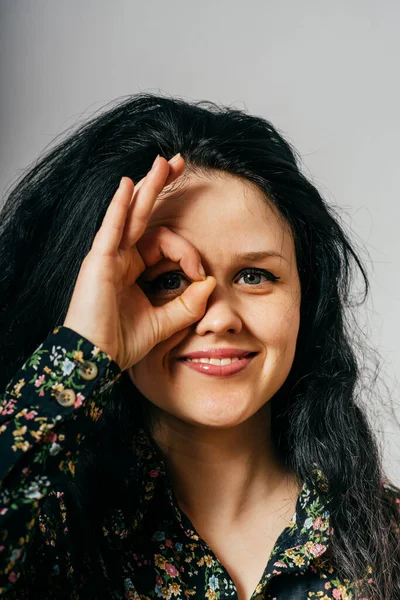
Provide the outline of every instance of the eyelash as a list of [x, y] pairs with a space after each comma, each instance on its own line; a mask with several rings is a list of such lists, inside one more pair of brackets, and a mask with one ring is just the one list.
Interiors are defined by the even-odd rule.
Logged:
[[[250, 268], [241, 270], [240, 273], [241, 274], [245, 272], [258, 275], [262, 275], [268, 278], [271, 283], [274, 283], [281, 278], [276, 276], [270, 272], [264, 269]], [[181, 272], [171, 271], [172, 272], [167, 272], [155, 278], [154, 280], [145, 282], [150, 288], [153, 293], [156, 293], [156, 289], [162, 279], [168, 275], [176, 275], [187, 280], [187, 279]], [[164, 293], [167, 294], [173, 293], [177, 290], [165, 290]], [[255, 287], [254, 285], [250, 287]]]

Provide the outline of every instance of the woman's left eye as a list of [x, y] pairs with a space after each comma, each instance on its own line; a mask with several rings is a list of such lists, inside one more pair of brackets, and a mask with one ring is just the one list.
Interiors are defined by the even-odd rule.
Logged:
[[245, 269], [240, 273], [247, 272], [245, 273], [250, 273], [250, 276], [254, 276], [258, 277], [263, 276], [267, 278], [268, 280], [273, 282], [279, 280], [280, 278], [274, 275], [270, 272], [266, 270], [262, 269], [258, 269], [250, 268], [249, 269]]
[[[187, 277], [181, 272], [168, 272], [159, 276], [152, 281], [143, 282], [150, 288], [151, 293], [172, 293], [178, 290], [179, 292], [179, 283], [182, 279], [188, 281]], [[250, 282], [249, 279], [246, 283], [254, 285], [260, 285], [259, 277], [265, 277], [270, 282], [274, 282], [281, 279], [270, 272], [264, 269], [249, 268], [242, 270], [240, 279], [243, 277], [250, 277]], [[171, 288], [163, 289], [163, 282], [167, 282], [174, 287]], [[173, 284], [178, 284], [177, 287]]]

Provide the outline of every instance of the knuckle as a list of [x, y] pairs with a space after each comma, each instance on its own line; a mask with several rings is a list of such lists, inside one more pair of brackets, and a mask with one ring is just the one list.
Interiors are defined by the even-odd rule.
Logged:
[[110, 227], [111, 230], [114, 230], [118, 232], [118, 233], [124, 230], [125, 226], [125, 224], [123, 223], [112, 223]]
[[146, 265], [136, 245], [132, 247], [132, 249], [134, 253], [134, 259], [140, 271], [141, 272], [142, 272], [146, 269]]
[[144, 187], [150, 194], [154, 195], [158, 195], [160, 191], [160, 187], [151, 181], [147, 181]]
[[185, 299], [182, 294], [181, 296], [178, 296], [179, 301], [180, 301], [184, 308], [187, 313], [193, 318], [195, 318], [197, 315], [193, 311], [187, 304], [185, 301]]
[[157, 340], [161, 339], [162, 335], [162, 327], [160, 327], [160, 323], [159, 323], [158, 319], [155, 319], [151, 318], [151, 325], [153, 340], [155, 340], [155, 343], [157, 343]]

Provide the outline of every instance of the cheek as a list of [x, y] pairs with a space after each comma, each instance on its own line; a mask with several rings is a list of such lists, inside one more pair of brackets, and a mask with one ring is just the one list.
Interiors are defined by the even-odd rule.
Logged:
[[152, 368], [152, 361], [148, 359], [148, 356], [146, 356], [129, 370], [129, 376], [131, 380], [138, 389], [142, 392], [142, 387], [147, 385], [151, 379], [151, 373], [154, 372], [154, 368]]
[[142, 388], [148, 388], [153, 386], [158, 383], [162, 372], [164, 372], [164, 361], [168, 359], [166, 355], [167, 350], [160, 351], [162, 349], [158, 347], [163, 344], [159, 344], [152, 349], [145, 357], [131, 368], [128, 373], [131, 380], [138, 389], [142, 392]]
[[185, 328], [177, 332], [169, 338], [153, 347], [151, 351], [140, 361], [129, 370], [129, 377], [136, 386], [136, 381], [140, 385], [148, 383], [153, 383], [157, 381], [157, 373], [164, 372], [168, 366], [169, 354], [188, 334], [189, 328]]
[[300, 323], [300, 308], [298, 304], [293, 303], [289, 304], [286, 303], [278, 304], [269, 305], [267, 310], [262, 313], [256, 321], [254, 331], [254, 336], [262, 340], [267, 344], [287, 344], [296, 339], [298, 334]]
[[130, 372], [130, 376], [132, 380], [135, 384], [139, 382], [150, 380], [152, 372], [154, 375], [154, 365], [153, 361], [146, 356], [133, 367], [131, 368]]

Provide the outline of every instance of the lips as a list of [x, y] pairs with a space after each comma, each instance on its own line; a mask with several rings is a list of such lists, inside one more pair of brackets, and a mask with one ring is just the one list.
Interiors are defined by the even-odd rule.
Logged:
[[234, 348], [216, 348], [212, 349], [190, 352], [178, 357], [179, 359], [194, 358], [229, 358], [238, 357], [239, 359], [256, 353], [249, 350], [245, 350]]
[[241, 357], [236, 361], [226, 365], [214, 365], [210, 363], [192, 362], [184, 359], [186, 358], [184, 357], [177, 360], [182, 364], [199, 373], [210, 376], [223, 377], [231, 376], [244, 370], [253, 360], [258, 353], [252, 353]]

